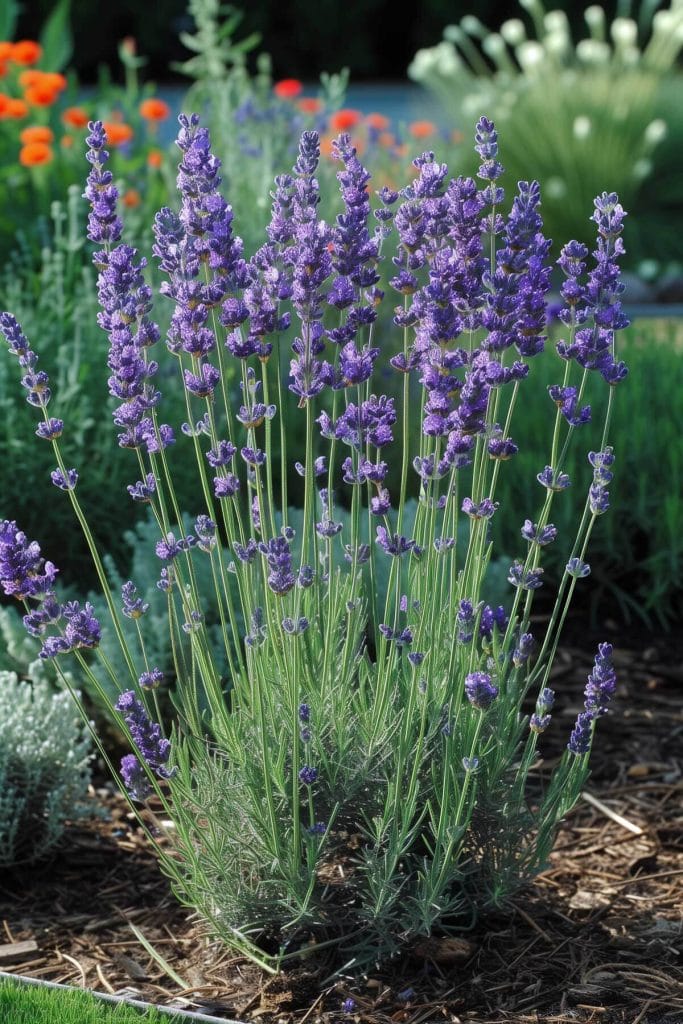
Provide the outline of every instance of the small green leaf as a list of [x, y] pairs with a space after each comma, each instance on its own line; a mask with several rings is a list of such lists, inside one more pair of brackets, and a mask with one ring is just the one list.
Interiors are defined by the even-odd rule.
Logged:
[[70, 25], [70, 0], [61, 0], [52, 11], [43, 28], [39, 41], [43, 50], [41, 65], [52, 71], [60, 71], [66, 67], [73, 53], [73, 38]]

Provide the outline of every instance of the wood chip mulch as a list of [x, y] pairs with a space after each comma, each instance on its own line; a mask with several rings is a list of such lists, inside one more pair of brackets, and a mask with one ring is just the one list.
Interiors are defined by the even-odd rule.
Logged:
[[[192, 913], [177, 904], [125, 802], [106, 782], [91, 791], [94, 816], [71, 826], [51, 862], [0, 875], [0, 970], [198, 1011], [221, 1018], [266, 1024], [312, 1024], [316, 1021], [417, 1024], [683, 1024], [683, 701], [683, 641], [669, 634], [644, 646], [632, 639], [614, 652], [620, 688], [611, 713], [600, 721], [591, 777], [585, 794], [560, 830], [549, 869], [519, 895], [508, 913], [487, 917], [460, 942], [428, 940], [399, 965], [364, 976], [327, 982], [308, 967], [266, 979], [255, 967], [208, 940]], [[562, 695], [552, 734], [567, 737], [596, 648], [593, 635], [572, 635], [558, 656], [551, 683]], [[133, 924], [158, 953], [151, 956], [132, 931]], [[349, 996], [357, 1003], [353, 1014], [343, 1014], [340, 1005]], [[542, 751], [548, 765], [562, 751], [560, 746]]]

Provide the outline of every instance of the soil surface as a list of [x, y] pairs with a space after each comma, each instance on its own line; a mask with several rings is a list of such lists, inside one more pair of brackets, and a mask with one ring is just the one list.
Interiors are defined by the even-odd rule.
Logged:
[[[675, 634], [654, 638], [608, 622], [597, 636], [572, 627], [555, 663], [552, 686], [576, 700], [563, 699], [544, 747], [545, 767], [551, 766], [578, 710], [598, 640], [622, 636], [614, 655], [620, 686], [610, 714], [600, 721], [586, 793], [561, 827], [549, 869], [516, 899], [508, 913], [486, 917], [462, 941], [429, 939], [400, 963], [360, 978], [326, 981], [324, 971], [296, 970], [271, 979], [208, 939], [191, 912], [178, 905], [125, 801], [104, 781], [91, 790], [94, 817], [72, 824], [50, 862], [0, 875], [0, 944], [34, 939], [36, 951], [0, 965], [0, 970], [196, 1010], [221, 1018], [266, 1024], [319, 1022], [515, 1024], [683, 1024], [683, 716], [683, 639]], [[130, 927], [137, 928], [158, 954], [153, 958]], [[357, 1005], [351, 1014], [342, 1013], [341, 1003], [351, 996]]]

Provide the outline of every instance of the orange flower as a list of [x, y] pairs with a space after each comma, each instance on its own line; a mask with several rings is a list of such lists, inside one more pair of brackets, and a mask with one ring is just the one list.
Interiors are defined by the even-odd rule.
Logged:
[[49, 163], [53, 157], [53, 151], [45, 142], [31, 142], [20, 149], [19, 156], [19, 160], [22, 165], [28, 167]]
[[46, 72], [42, 74], [42, 82], [46, 88], [51, 88], [56, 92], [60, 92], [64, 90], [68, 83], [64, 75], [54, 72]]
[[435, 134], [437, 130], [436, 126], [433, 122], [426, 120], [419, 120], [411, 123], [408, 130], [413, 137], [417, 139], [427, 138]]
[[11, 59], [11, 56], [13, 45], [11, 42], [5, 41], [0, 41], [0, 61], [6, 61]]
[[462, 132], [458, 130], [453, 130], [450, 137], [451, 142], [458, 144], [463, 142], [464, 136]]
[[333, 114], [330, 119], [330, 128], [335, 131], [345, 131], [353, 127], [358, 124], [362, 116], [360, 112], [352, 109], [342, 109]]
[[112, 146], [117, 146], [125, 143], [131, 140], [133, 136], [133, 129], [128, 125], [117, 121], [103, 122], [107, 143]]
[[44, 73], [41, 71], [36, 69], [24, 70], [19, 74], [18, 79], [20, 86], [25, 89], [33, 86], [41, 82]]
[[311, 97], [302, 97], [296, 104], [297, 108], [304, 114], [315, 114], [320, 112], [323, 106], [322, 102], [319, 98]]
[[63, 90], [67, 84], [66, 79], [61, 74], [53, 73], [33, 72], [25, 87], [24, 97], [30, 105], [44, 107], [52, 105], [55, 101], [59, 92]]
[[74, 143], [74, 137], [69, 134], [62, 136], [60, 140], [60, 144], [63, 148], [67, 149], [72, 147]]
[[395, 144], [396, 140], [394, 134], [390, 132], [382, 132], [378, 137], [378, 141], [380, 145], [387, 148], [391, 148]]
[[141, 201], [140, 193], [134, 189], [129, 189], [122, 195], [122, 202], [125, 207], [130, 208], [134, 208], [140, 205]]
[[0, 78], [6, 77], [7, 72], [7, 64], [4, 60], [0, 59]]
[[379, 113], [371, 113], [367, 115], [365, 120], [368, 127], [375, 129], [381, 132], [386, 131], [389, 127], [390, 123], [389, 118]]
[[89, 119], [87, 112], [82, 107], [68, 107], [62, 114], [62, 122], [66, 125], [73, 128], [82, 128], [87, 126]]
[[52, 105], [55, 101], [57, 97], [57, 93], [52, 89], [40, 84], [27, 88], [24, 94], [24, 98], [29, 105], [39, 107], [47, 107]]
[[22, 130], [19, 137], [21, 142], [26, 145], [33, 143], [43, 143], [48, 145], [54, 141], [54, 135], [50, 128], [43, 126], [29, 126]]
[[4, 97], [5, 102], [0, 104], [0, 119], [22, 119], [28, 115], [29, 111], [28, 105], [21, 99], [17, 99], [10, 97]]
[[6, 111], [9, 103], [11, 99], [7, 94], [0, 93], [0, 118], [2, 118]]
[[276, 82], [273, 87], [273, 91], [276, 96], [282, 99], [294, 99], [302, 93], [303, 89], [303, 85], [298, 79], [292, 78], [288, 78]]
[[13, 44], [9, 55], [11, 60], [16, 63], [25, 66], [35, 64], [39, 60], [42, 55], [42, 49], [38, 42], [31, 40], [22, 40]]
[[163, 155], [161, 151], [156, 149], [151, 149], [147, 156], [147, 163], [149, 167], [157, 169], [161, 167], [163, 162]]
[[139, 109], [140, 115], [146, 120], [154, 122], [158, 122], [167, 119], [171, 113], [169, 105], [164, 101], [158, 98], [150, 98], [141, 103]]

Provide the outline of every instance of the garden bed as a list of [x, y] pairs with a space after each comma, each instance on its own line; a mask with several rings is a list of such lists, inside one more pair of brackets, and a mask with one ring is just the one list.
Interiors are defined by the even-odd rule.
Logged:
[[[683, 835], [680, 684], [683, 677], [683, 644], [669, 635], [657, 640], [635, 637], [632, 629], [621, 629], [630, 639], [614, 653], [620, 686], [612, 713], [600, 721], [587, 793], [562, 826], [548, 870], [518, 896], [511, 912], [487, 917], [459, 943], [433, 940], [415, 948], [410, 958], [360, 979], [328, 979], [334, 965], [324, 959], [276, 978], [265, 978], [253, 965], [210, 942], [190, 912], [177, 905], [147, 843], [123, 799], [103, 780], [91, 792], [95, 817], [72, 826], [51, 862], [6, 874], [0, 885], [0, 919], [4, 944], [34, 940], [36, 948], [0, 970], [199, 1011], [221, 1017], [275, 1024], [338, 1019], [415, 1024], [426, 1021], [503, 1022], [669, 1024], [683, 1020], [683, 972], [679, 963], [683, 898]], [[607, 623], [597, 637], [572, 631], [552, 670], [557, 690], [576, 695], [573, 702], [564, 699], [542, 750], [549, 768], [576, 714], [597, 639], [618, 633], [614, 623]], [[139, 942], [130, 925], [134, 925], [176, 975], [176, 980]], [[357, 1006], [350, 1016], [341, 1013], [341, 1002], [352, 996]]]

